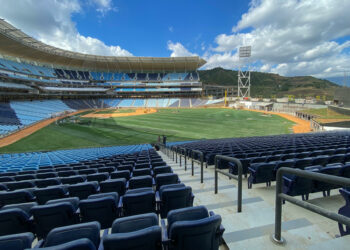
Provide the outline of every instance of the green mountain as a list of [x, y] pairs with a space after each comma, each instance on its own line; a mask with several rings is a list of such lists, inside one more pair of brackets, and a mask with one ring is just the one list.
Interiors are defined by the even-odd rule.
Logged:
[[[271, 96], [282, 97], [292, 95], [296, 98], [307, 97], [325, 96], [329, 99], [333, 99], [335, 89], [341, 88], [342, 87], [327, 80], [324, 80], [309, 76], [287, 77], [281, 76], [277, 74], [257, 72], [251, 72], [251, 96], [254, 97], [273, 97]], [[201, 81], [205, 85], [235, 86], [237, 86], [238, 80], [238, 72], [221, 68], [216, 68], [209, 70], [200, 70], [199, 73]]]

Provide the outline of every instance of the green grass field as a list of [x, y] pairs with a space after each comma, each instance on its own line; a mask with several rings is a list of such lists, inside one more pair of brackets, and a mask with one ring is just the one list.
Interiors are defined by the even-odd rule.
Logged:
[[55, 150], [72, 148], [135, 144], [156, 142], [159, 135], [166, 135], [169, 141], [178, 141], [187, 140], [237, 137], [258, 136], [291, 133], [292, 122], [275, 115], [264, 115], [260, 113], [247, 111], [215, 108], [208, 109], [162, 109], [155, 113], [146, 115], [103, 119], [97, 119], [81, 118], [82, 124], [67, 123], [60, 125], [52, 124], [13, 144], [0, 149], [0, 153]]

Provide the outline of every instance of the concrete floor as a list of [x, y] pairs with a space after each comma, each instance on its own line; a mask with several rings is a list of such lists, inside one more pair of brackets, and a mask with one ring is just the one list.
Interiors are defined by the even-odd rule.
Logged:
[[[161, 152], [159, 152], [165, 162], [173, 168], [174, 172], [178, 174], [182, 182], [191, 187], [195, 196], [194, 205], [205, 205], [208, 209], [213, 211], [217, 214], [221, 215], [223, 224], [225, 228], [224, 238], [226, 245], [220, 247], [220, 249], [316, 249], [344, 249], [349, 248], [350, 242], [350, 237], [335, 238], [339, 234], [338, 223], [297, 206], [287, 202], [283, 206], [282, 211], [282, 235], [286, 242], [283, 246], [274, 244], [270, 239], [271, 235], [274, 231], [275, 209], [275, 181], [268, 187], [264, 184], [254, 184], [252, 189], [247, 189], [247, 179], [243, 178], [243, 197], [242, 212], [237, 214], [237, 181], [229, 178], [223, 175], [219, 175], [219, 193], [214, 195], [214, 166], [209, 166], [204, 172], [204, 183], [200, 184], [200, 165], [194, 162], [195, 170], [194, 176], [191, 175], [191, 164], [188, 160], [186, 172], [184, 168], [184, 160], [182, 157], [182, 166], [171, 159]], [[337, 190], [332, 190], [330, 197], [324, 198], [321, 193], [310, 194], [309, 202], [333, 212], [337, 212], [339, 208], [346, 203]]]

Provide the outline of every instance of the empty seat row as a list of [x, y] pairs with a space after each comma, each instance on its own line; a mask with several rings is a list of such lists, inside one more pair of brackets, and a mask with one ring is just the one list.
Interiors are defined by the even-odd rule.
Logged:
[[48, 232], [55, 227], [76, 224], [82, 222], [98, 221], [103, 229], [109, 228], [114, 220], [119, 217], [128, 216], [151, 212], [160, 214], [161, 218], [165, 218], [169, 211], [180, 208], [189, 207], [193, 206], [193, 202], [194, 198], [191, 187], [188, 187], [183, 184], [172, 184], [162, 186], [160, 190], [155, 193], [151, 188], [145, 188], [129, 190], [121, 197], [115, 192], [88, 195], [87, 199], [80, 200], [76, 197], [65, 198], [65, 197], [49, 200], [43, 205], [39, 205], [35, 202], [8, 205], [3, 207], [0, 211], [0, 235], [28, 232], [34, 232], [40, 238], [45, 238]]
[[[119, 249], [142, 249], [146, 250], [169, 249], [190, 249], [217, 250], [222, 241], [222, 236], [225, 229], [221, 224], [221, 216], [209, 211], [202, 206], [172, 210], [168, 215], [166, 221], [162, 220], [160, 226], [157, 216], [153, 213], [149, 213], [121, 218], [119, 218], [113, 221], [110, 234], [104, 234], [101, 240], [100, 233], [101, 226], [99, 222], [90, 222], [59, 227], [50, 230], [45, 239], [38, 242], [35, 248], [44, 249], [87, 249], [91, 250], [100, 249], [110, 250]], [[31, 248], [33, 243], [34, 237], [33, 233], [23, 233], [0, 237], [0, 249], [22, 250], [26, 248]]]

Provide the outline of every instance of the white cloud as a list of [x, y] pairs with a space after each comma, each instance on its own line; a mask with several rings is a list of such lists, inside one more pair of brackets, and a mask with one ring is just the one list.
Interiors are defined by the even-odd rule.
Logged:
[[113, 4], [112, 0], [92, 0], [93, 2], [97, 7], [97, 9], [96, 10], [101, 13], [102, 16], [104, 16], [107, 12], [114, 11], [116, 12], [118, 10]]
[[303, 0], [253, 0], [247, 13], [243, 14], [240, 20], [232, 29], [232, 34], [219, 34], [215, 39], [216, 47], [209, 53], [207, 68], [211, 68], [216, 65], [230, 68], [237, 67], [237, 49], [243, 45], [252, 45], [252, 62], [261, 62], [260, 70], [273, 72], [285, 75], [314, 75], [319, 77], [343, 74], [338, 70], [349, 65], [350, 58], [349, 54], [344, 53], [344, 49], [350, 47], [350, 41], [338, 42], [336, 40], [350, 35], [350, 17], [348, 11], [350, 7], [350, 0]]
[[168, 27], [168, 30], [171, 32], [175, 31], [174, 30], [173, 26], [169, 26], [171, 27]]
[[167, 46], [168, 50], [172, 51], [171, 55], [169, 56], [174, 57], [180, 57], [193, 56], [197, 56], [197, 54], [192, 53], [187, 50], [181, 43], [177, 42], [178, 43], [173, 43], [172, 41], [168, 41]]
[[[96, 38], [81, 35], [77, 29], [75, 24], [72, 20], [72, 15], [81, 12], [84, 6], [82, 2], [78, 0], [28, 0], [24, 1], [2, 0], [2, 5], [0, 9], [0, 17], [9, 22], [17, 28], [43, 42], [56, 47], [77, 52], [100, 55], [121, 56], [131, 56], [132, 54], [119, 46], [111, 46], [107, 45], [102, 41]], [[100, 4], [101, 8], [104, 6], [108, 9], [112, 1], [96, 0]]]

